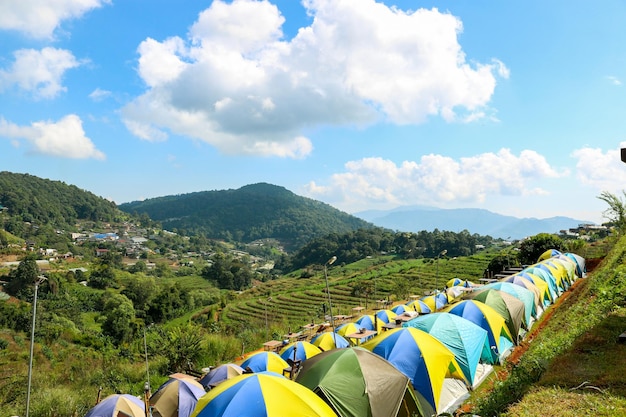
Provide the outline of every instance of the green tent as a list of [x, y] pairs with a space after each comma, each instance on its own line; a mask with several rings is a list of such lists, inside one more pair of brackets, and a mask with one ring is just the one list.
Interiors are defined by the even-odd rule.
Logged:
[[296, 381], [312, 390], [329, 404], [340, 417], [367, 417], [388, 416], [411, 417], [415, 415], [423, 415], [420, 409], [411, 384], [409, 378], [380, 356], [360, 347], [335, 349], [318, 354], [304, 362]]
[[509, 294], [499, 290], [486, 288], [486, 289], [470, 293], [467, 297], [476, 301], [480, 301], [496, 310], [505, 320], [505, 323], [516, 345], [519, 343], [520, 335], [520, 329], [525, 319], [525, 306], [523, 302]]

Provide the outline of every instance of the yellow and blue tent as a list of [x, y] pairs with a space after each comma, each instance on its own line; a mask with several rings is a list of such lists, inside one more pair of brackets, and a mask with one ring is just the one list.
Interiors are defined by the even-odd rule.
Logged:
[[417, 312], [421, 314], [426, 314], [434, 311], [430, 306], [420, 299], [416, 299], [418, 300], [413, 300], [404, 305], [403, 311], [396, 310], [397, 314], [400, 314], [405, 311], [413, 311]]
[[305, 341], [296, 341], [298, 342], [293, 342], [283, 347], [279, 352], [280, 357], [286, 361], [290, 359], [294, 361], [299, 360], [304, 361], [322, 352], [320, 348], [309, 342]]
[[334, 332], [330, 331], [328, 332], [324, 332], [317, 335], [312, 339], [311, 343], [316, 346], [320, 348], [322, 351], [326, 351], [337, 348], [345, 348], [350, 346], [350, 343], [342, 336]]
[[282, 374], [283, 369], [287, 368], [289, 365], [281, 356], [274, 352], [261, 351], [263, 352], [255, 352], [242, 362], [240, 366], [245, 370], [248, 368], [253, 372], [271, 371], [280, 374]]
[[446, 377], [456, 378], [462, 380], [469, 386], [470, 382], [466, 380], [454, 355], [444, 344], [426, 332], [415, 328], [408, 327], [393, 329], [383, 333], [362, 345], [362, 347], [369, 350], [387, 360], [400, 371], [411, 379], [414, 388], [421, 407], [427, 415], [436, 414], [440, 411], [438, 407], [441, 392]]
[[404, 324], [403, 327], [412, 327], [426, 332], [433, 336], [445, 345], [454, 355], [466, 379], [473, 385], [476, 375], [477, 367], [482, 357], [486, 361], [490, 360], [491, 353], [486, 331], [479, 326], [464, 318], [457, 315], [441, 312], [431, 314], [421, 316]]
[[446, 293], [438, 293], [423, 297], [420, 300], [426, 304], [433, 312], [439, 310], [448, 304], [448, 299]]
[[398, 315], [395, 312], [389, 309], [382, 309], [384, 310], [380, 310], [376, 311], [375, 316], [377, 317], [377, 321], [381, 321], [384, 323], [389, 323], [394, 322], [394, 318]]
[[273, 372], [259, 372], [261, 373], [244, 374], [228, 380], [219, 385], [204, 395], [197, 403], [191, 417], [301, 417], [336, 417], [336, 413], [319, 397], [312, 391], [304, 386]]
[[519, 342], [521, 326], [526, 325], [525, 320], [525, 307], [523, 302], [516, 298], [502, 291], [488, 288], [487, 289], [472, 293], [468, 295], [469, 298], [483, 303], [491, 307], [499, 313], [505, 320], [506, 325], [510, 333], [513, 337], [513, 342], [517, 345]]
[[548, 249], [541, 254], [538, 259], [537, 262], [541, 262], [542, 261], [562, 254], [563, 253], [556, 249]]
[[359, 344], [364, 342], [369, 338], [359, 338], [361, 339], [348, 338], [347, 335], [351, 334], [358, 333], [363, 326], [361, 326], [355, 322], [349, 322], [343, 324], [336, 328], [336, 332], [340, 335], [347, 339], [352, 343], [356, 342], [358, 340]]

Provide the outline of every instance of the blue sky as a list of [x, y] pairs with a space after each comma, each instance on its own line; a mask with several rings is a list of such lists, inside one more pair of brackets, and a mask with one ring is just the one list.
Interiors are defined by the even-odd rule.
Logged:
[[596, 198], [603, 190], [621, 195], [626, 183], [626, 165], [620, 161], [619, 149], [626, 144], [626, 5], [622, 0], [590, 1], [463, 1], [283, 0], [279, 1], [57, 0], [52, 8], [48, 0], [0, 0], [0, 170], [29, 174], [74, 185], [119, 203], [198, 191], [232, 189], [258, 182], [269, 182], [351, 213], [419, 204], [444, 208], [477, 207], [512, 216], [545, 218], [559, 215], [600, 222], [607, 205]]

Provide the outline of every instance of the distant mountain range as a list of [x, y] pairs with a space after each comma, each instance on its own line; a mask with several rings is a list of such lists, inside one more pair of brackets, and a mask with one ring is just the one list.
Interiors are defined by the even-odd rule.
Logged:
[[457, 232], [468, 230], [471, 234], [488, 235], [496, 238], [509, 239], [519, 239], [541, 233], [557, 233], [561, 230], [574, 228], [583, 223], [592, 224], [593, 222], [564, 217], [560, 216], [542, 219], [532, 218], [518, 218], [494, 213], [484, 209], [443, 209], [425, 206], [408, 206], [385, 211], [381, 210], [364, 211], [352, 214], [362, 219], [381, 227], [399, 231], [415, 232], [423, 230], [431, 231], [435, 229]]

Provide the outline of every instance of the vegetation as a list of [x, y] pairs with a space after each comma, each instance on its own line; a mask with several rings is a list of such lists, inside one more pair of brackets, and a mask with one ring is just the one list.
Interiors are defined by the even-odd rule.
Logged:
[[342, 233], [356, 229], [373, 227], [373, 225], [318, 201], [298, 196], [282, 187], [261, 183], [234, 190], [208, 191], [149, 199], [144, 201], [121, 204], [120, 209], [128, 213], [146, 214], [152, 219], [160, 222], [165, 229], [172, 230], [184, 235], [196, 235], [233, 242], [251, 242], [258, 239], [272, 238], [279, 240], [288, 251], [299, 248], [313, 238], [335, 232]]
[[393, 232], [379, 228], [372, 229], [362, 229], [341, 234], [335, 233], [314, 239], [295, 253], [291, 258], [283, 257], [276, 267], [283, 272], [289, 272], [315, 264], [323, 264], [333, 256], [337, 256], [340, 262], [346, 264], [352, 263], [369, 256], [376, 256], [382, 253], [396, 254], [405, 259], [435, 258], [445, 249], [447, 257], [468, 256], [477, 252], [477, 247], [492, 245], [493, 239], [488, 236], [472, 235], [466, 230], [459, 233], [435, 230], [432, 232], [422, 231], [418, 233], [400, 232]]
[[[353, 307], [363, 305], [369, 310], [443, 287], [452, 277], [476, 281], [488, 270], [499, 272], [505, 265], [536, 257], [548, 248], [572, 249], [586, 257], [602, 257], [612, 246], [609, 240], [591, 243], [540, 235], [506, 248], [489, 237], [444, 231], [399, 233], [369, 226], [361, 228], [333, 210], [317, 212], [319, 204], [296, 198], [284, 189], [263, 184], [223, 193], [237, 205], [248, 195], [252, 207], [273, 207], [277, 222], [267, 221], [263, 227], [248, 222], [249, 210], [239, 215], [251, 234], [235, 227], [225, 243], [212, 240], [213, 235], [193, 235], [193, 228], [166, 232], [144, 212], [136, 217], [113, 211], [113, 218], [76, 218], [53, 208], [45, 225], [24, 220], [22, 212], [43, 220], [43, 212], [15, 210], [13, 199], [1, 200], [0, 219], [16, 228], [5, 229], [0, 237], [1, 253], [19, 259], [17, 267], [0, 267], [0, 280], [6, 282], [0, 293], [0, 408], [6, 416], [23, 414], [32, 315], [33, 281], [43, 274], [48, 279], [39, 286], [35, 331], [34, 373], [31, 415], [35, 417], [84, 415], [91, 406], [100, 387], [103, 395], [120, 392], [141, 396], [146, 377], [153, 388], [166, 380], [168, 374], [236, 360], [243, 352], [255, 350], [265, 341], [324, 318], [328, 311], [327, 275], [334, 314], [353, 314]], [[621, 280], [626, 243], [619, 242], [604, 267], [589, 280], [582, 280], [570, 302], [560, 306], [549, 323], [560, 331], [542, 331], [524, 358], [506, 369], [510, 379], [492, 381], [492, 388], [484, 398], [477, 393], [471, 403], [482, 417], [529, 408], [522, 395], [545, 392], [553, 396], [580, 384], [575, 377], [587, 380], [611, 398], [623, 395], [619, 375], [608, 358], [599, 370], [605, 377], [594, 379], [592, 362], [580, 356], [558, 363], [562, 355], [583, 352], [599, 340], [609, 348], [600, 352], [594, 344], [593, 352], [605, 358], [617, 357], [614, 335], [622, 318], [626, 291]], [[67, 224], [69, 230], [118, 232], [127, 241], [140, 235], [145, 241], [138, 250], [115, 241], [89, 240], [74, 242], [56, 227]], [[71, 249], [78, 256], [49, 263], [43, 271], [40, 266], [42, 244]], [[563, 367], [584, 369], [568, 380], [557, 372]], [[293, 243], [294, 254], [279, 251], [280, 243], [270, 237]], [[202, 199], [171, 197], [174, 208], [186, 198], [194, 209]], [[593, 391], [582, 401], [603, 411]], [[267, 259], [278, 259], [274, 271], [259, 268]], [[59, 182], [56, 194], [79, 192]], [[236, 239], [267, 236], [251, 245]], [[55, 198], [50, 207], [64, 206], [65, 197]], [[263, 196], [275, 194], [275, 203], [268, 203]], [[293, 220], [304, 233], [293, 232]], [[29, 182], [35, 177], [25, 176], [16, 179]], [[149, 372], [146, 376], [145, 356], [149, 359]], [[211, 209], [226, 210], [221, 202]], [[328, 266], [330, 257], [337, 256], [337, 262]], [[215, 230], [227, 230], [227, 221]], [[261, 209], [259, 219], [268, 218]], [[36, 244], [26, 245], [35, 236]], [[280, 207], [293, 207], [286, 213]]]
[[75, 186], [58, 181], [45, 180], [28, 174], [19, 174], [2, 171], [0, 175], [0, 205], [6, 207], [8, 219], [4, 222], [4, 229], [13, 234], [24, 234], [24, 221], [40, 227], [49, 225], [55, 228], [74, 230], [76, 221], [80, 219], [96, 222], [106, 222], [121, 221], [125, 216], [114, 203], [94, 195]]
[[[618, 196], [607, 191], [603, 191], [598, 198], [608, 204], [608, 208], [603, 213], [604, 217], [609, 220], [609, 224], [615, 227], [620, 233], [624, 233], [626, 230], [626, 201]], [[626, 191], [622, 191], [623, 196], [626, 198]]]

